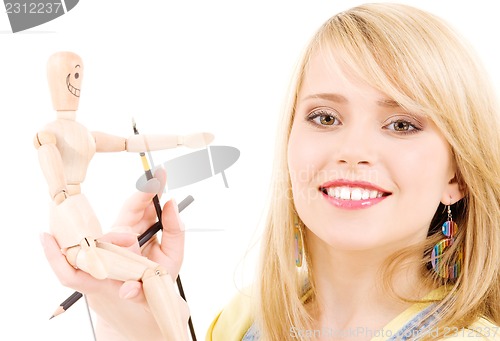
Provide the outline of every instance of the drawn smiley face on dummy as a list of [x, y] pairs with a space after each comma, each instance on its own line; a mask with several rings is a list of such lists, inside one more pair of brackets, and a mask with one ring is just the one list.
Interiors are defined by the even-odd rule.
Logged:
[[76, 111], [78, 108], [81, 86], [83, 75], [83, 63], [81, 58], [76, 54], [72, 52], [58, 52], [49, 57], [47, 68], [47, 75], [52, 98], [53, 107], [57, 111]]
[[80, 97], [80, 89], [78, 84], [78, 88], [73, 85], [73, 84], [77, 85], [77, 82], [81, 84], [80, 75], [79, 70], [81, 69], [81, 65], [77, 63], [74, 68], [74, 72], [67, 75], [66, 79], [66, 83], [67, 87], [71, 94], [72, 94], [77, 97]]

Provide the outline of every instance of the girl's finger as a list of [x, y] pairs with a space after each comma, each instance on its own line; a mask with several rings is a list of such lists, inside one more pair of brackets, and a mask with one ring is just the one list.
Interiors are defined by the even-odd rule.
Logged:
[[167, 177], [166, 170], [162, 167], [161, 167], [157, 169], [154, 174], [154, 178], [155, 178], [159, 181], [160, 185], [159, 190], [157, 194], [160, 199], [165, 188]]
[[62, 254], [61, 250], [53, 236], [47, 233], [43, 233], [40, 237], [46, 257], [52, 269], [63, 286], [69, 287], [84, 293], [92, 292], [95, 288], [99, 286], [99, 282], [90, 275], [73, 267], [67, 262], [66, 257]]
[[[126, 200], [119, 214], [114, 226], [132, 226], [140, 222], [144, 218], [145, 212], [148, 207], [151, 203], [153, 198], [156, 194], [143, 192], [138, 191]], [[154, 216], [148, 218], [154, 221]]]
[[136, 303], [146, 303], [146, 300], [144, 295], [143, 292], [141, 283], [137, 281], [125, 281], [119, 290], [119, 297], [123, 299], [129, 300]]
[[185, 237], [184, 226], [180, 218], [177, 204], [174, 199], [170, 200], [164, 205], [162, 217], [163, 231], [161, 238], [161, 243], [160, 247], [162, 252], [169, 257], [175, 266], [175, 268], [168, 270], [175, 275], [179, 272], [182, 262], [184, 253], [184, 243]]

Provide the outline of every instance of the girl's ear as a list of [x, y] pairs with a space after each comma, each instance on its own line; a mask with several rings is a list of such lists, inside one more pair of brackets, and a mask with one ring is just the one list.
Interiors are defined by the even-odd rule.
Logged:
[[455, 175], [449, 182], [445, 190], [441, 199], [441, 203], [445, 205], [450, 205], [462, 199], [465, 195], [464, 190], [462, 185], [458, 179]]

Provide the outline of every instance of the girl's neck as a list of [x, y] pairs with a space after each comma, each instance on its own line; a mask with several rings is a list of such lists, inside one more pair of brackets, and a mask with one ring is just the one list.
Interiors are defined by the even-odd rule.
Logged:
[[[315, 240], [313, 235], [309, 240], [309, 244], [313, 243], [314, 247], [309, 247], [314, 286], [316, 297], [309, 307], [312, 315], [317, 323], [317, 329], [331, 331], [338, 331], [336, 335], [342, 335], [354, 330], [365, 331], [366, 336], [371, 335], [367, 331], [379, 330], [412, 304], [405, 302], [390, 294], [384, 285], [384, 281], [393, 288], [395, 294], [408, 299], [418, 299], [428, 293], [432, 288], [424, 282], [419, 257], [407, 262], [405, 267], [401, 267], [392, 274], [392, 278], [384, 277], [382, 270], [386, 265], [387, 258], [396, 251], [387, 249], [355, 251], [335, 250], [329, 246]], [[359, 338], [346, 338], [350, 340], [370, 340], [371, 336], [364, 338], [358, 333]]]

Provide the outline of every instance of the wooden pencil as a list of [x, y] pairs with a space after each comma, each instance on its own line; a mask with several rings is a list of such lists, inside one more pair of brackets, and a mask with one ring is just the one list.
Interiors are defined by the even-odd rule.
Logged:
[[83, 296], [83, 294], [77, 291], [75, 291], [75, 292], [59, 305], [50, 318], [51, 319], [63, 313]]

